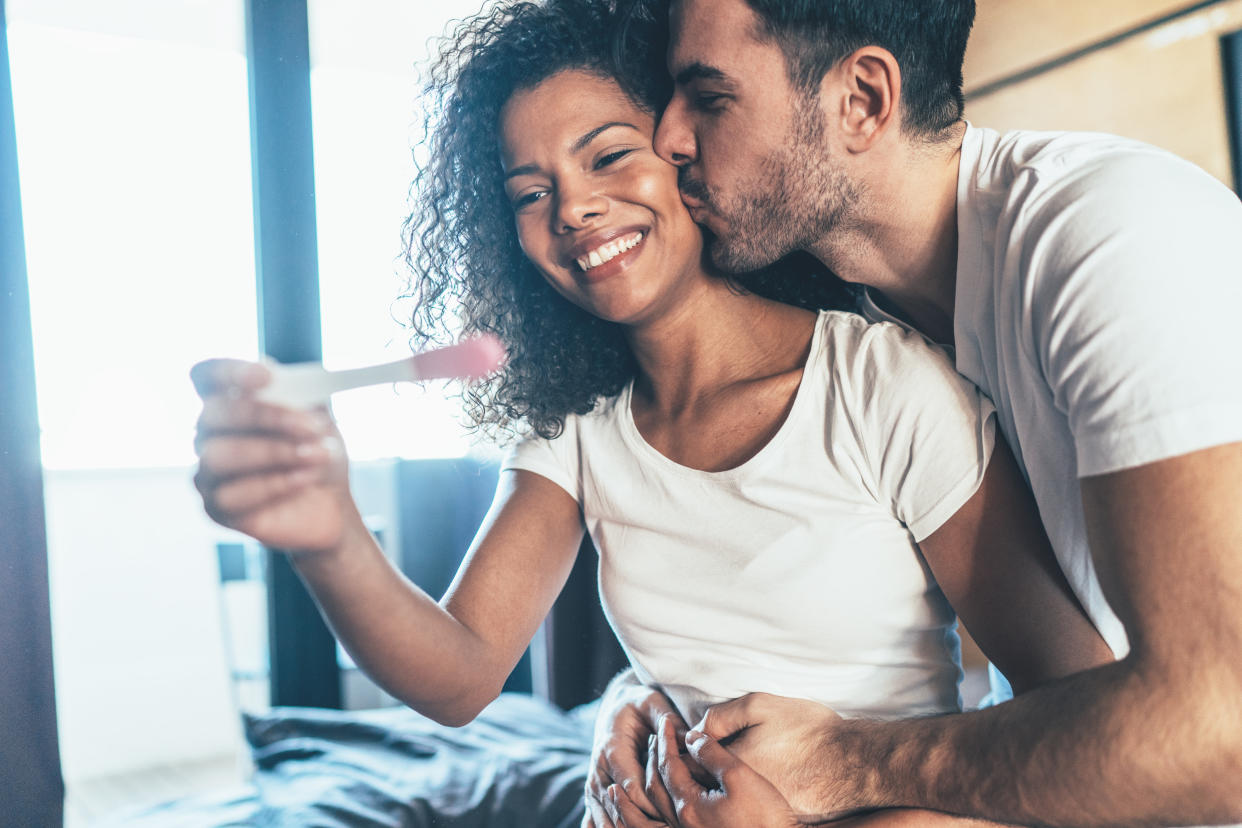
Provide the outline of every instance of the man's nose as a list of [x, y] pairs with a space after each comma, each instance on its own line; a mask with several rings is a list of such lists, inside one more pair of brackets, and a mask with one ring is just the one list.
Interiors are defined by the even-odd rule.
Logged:
[[674, 165], [687, 166], [698, 159], [697, 141], [684, 109], [675, 95], [662, 115], [655, 134], [654, 147], [658, 155]]

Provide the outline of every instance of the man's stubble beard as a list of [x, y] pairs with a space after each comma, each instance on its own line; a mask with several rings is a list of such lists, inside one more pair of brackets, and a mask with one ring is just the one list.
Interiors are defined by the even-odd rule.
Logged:
[[827, 150], [819, 101], [809, 95], [800, 108], [783, 145], [765, 158], [755, 179], [741, 182], [737, 191], [726, 197], [703, 187], [700, 182], [692, 181], [684, 189], [704, 201], [725, 226], [724, 234], [709, 239], [709, 254], [714, 265], [725, 272], [740, 273], [760, 269], [797, 250], [805, 250], [824, 240], [848, 219], [858, 198], [858, 189]]

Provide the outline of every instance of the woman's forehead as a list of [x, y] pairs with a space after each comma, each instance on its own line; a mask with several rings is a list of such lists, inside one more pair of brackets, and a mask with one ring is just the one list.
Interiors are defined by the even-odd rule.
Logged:
[[516, 91], [501, 110], [500, 136], [502, 157], [508, 167], [524, 154], [533, 151], [571, 151], [577, 140], [602, 124], [611, 122], [630, 123], [644, 131], [654, 127], [654, 116], [632, 100], [615, 79], [580, 69], [559, 71], [533, 87]]

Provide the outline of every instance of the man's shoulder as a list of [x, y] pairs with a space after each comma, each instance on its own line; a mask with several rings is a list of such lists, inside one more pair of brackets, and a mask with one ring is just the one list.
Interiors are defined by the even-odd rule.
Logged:
[[977, 160], [976, 166], [981, 169], [1063, 166], [1073, 167], [1126, 158], [1135, 155], [1156, 155], [1170, 159], [1177, 159], [1172, 153], [1136, 139], [1109, 133], [1084, 131], [1038, 130], [1025, 129], [1004, 131], [969, 125], [964, 143], [965, 153]]
[[1097, 202], [1114, 199], [1133, 204], [1135, 199], [1200, 198], [1233, 196], [1229, 189], [1200, 168], [1170, 152], [1137, 140], [1107, 133], [1018, 130], [1003, 133], [973, 126], [964, 147], [960, 195], [966, 199], [976, 192], [1004, 196], [998, 205], [1012, 210], [1033, 207], [1055, 207], [1063, 200], [1090, 199]]
[[1168, 238], [1213, 247], [1242, 231], [1242, 205], [1231, 190], [1197, 166], [1166, 151], [1135, 140], [1099, 133], [1017, 131], [1006, 133], [977, 130], [975, 151], [959, 183], [959, 213], [975, 215], [963, 232], [973, 227], [987, 239], [994, 252], [998, 247], [1021, 253], [1022, 261], [1061, 265], [1087, 255], [1111, 239], [1125, 238], [1127, 249], [1137, 251]]

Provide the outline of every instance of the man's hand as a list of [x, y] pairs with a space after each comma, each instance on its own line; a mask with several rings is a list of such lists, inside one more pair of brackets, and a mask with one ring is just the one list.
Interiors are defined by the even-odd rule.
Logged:
[[[689, 758], [681, 753], [682, 741], [669, 720], [663, 720], [657, 737], [657, 755], [660, 775], [676, 809], [676, 817], [681, 828], [797, 828], [801, 824], [788, 803], [774, 786], [707, 734], [697, 731], [688, 734]], [[626, 828], [647, 828], [640, 822], [628, 823], [624, 803], [618, 803], [617, 810]]]
[[[624, 800], [655, 825], [665, 826], [664, 817], [647, 792], [649, 742], [662, 718], [667, 717], [679, 733], [684, 734], [687, 726], [666, 696], [657, 690], [637, 684], [627, 672], [614, 680], [602, 700], [596, 723], [594, 748], [586, 785], [586, 812], [581, 828], [613, 828], [617, 821], [611, 814], [609, 788], [616, 787]], [[672, 813], [671, 804], [663, 812]]]
[[709, 709], [695, 729], [717, 742], [726, 742], [730, 754], [771, 782], [797, 814], [821, 816], [826, 791], [831, 789], [834, 775], [828, 762], [835, 753], [827, 748], [832, 734], [842, 721], [841, 717], [829, 708], [816, 702], [753, 692], [736, 700], [717, 705]]
[[[1082, 480], [1083, 501], [1091, 547], [1104, 593], [1130, 635], [1131, 651], [1124, 659], [1043, 684], [1005, 704], [967, 713], [893, 721], [838, 720], [811, 704], [753, 696], [712, 710], [702, 727], [713, 735], [751, 726], [736, 752], [777, 785], [799, 813], [805, 812], [803, 793], [817, 793], [818, 811], [911, 805], [1014, 823], [1071, 826], [1235, 824], [1242, 820], [1242, 706], [1242, 617], [1236, 610], [1242, 590], [1242, 512], [1237, 508], [1242, 487], [1242, 444], [1230, 444]], [[818, 751], [808, 773], [798, 776], [807, 750]]]

